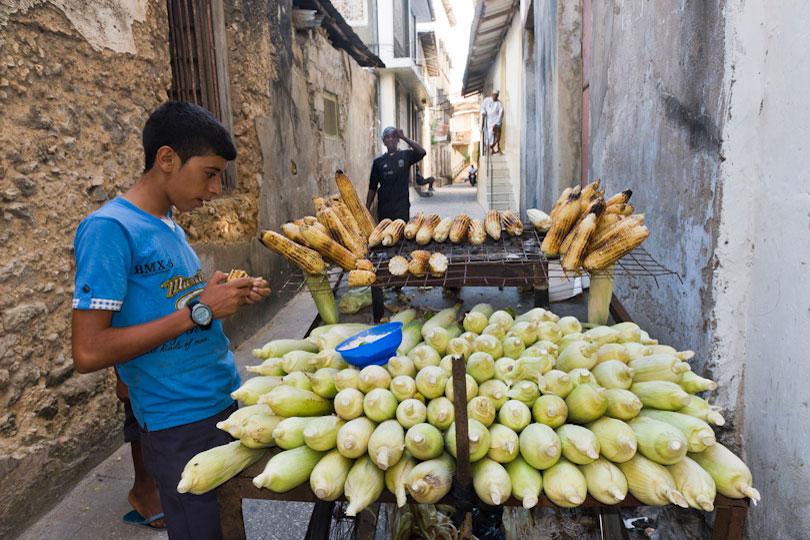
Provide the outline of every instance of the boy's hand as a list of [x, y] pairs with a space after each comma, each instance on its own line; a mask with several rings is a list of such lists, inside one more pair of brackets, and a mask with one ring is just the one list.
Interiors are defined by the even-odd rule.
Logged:
[[241, 278], [250, 280], [251, 284], [250, 292], [246, 298], [246, 303], [251, 304], [260, 301], [264, 297], [269, 296], [271, 293], [268, 282], [264, 278], [258, 277]]
[[216, 271], [205, 287], [199, 298], [201, 302], [211, 307], [215, 319], [221, 319], [232, 315], [238, 311], [240, 305], [247, 303], [247, 299], [251, 293], [253, 281], [251, 278], [242, 278], [229, 282], [225, 282], [228, 275], [220, 271]]

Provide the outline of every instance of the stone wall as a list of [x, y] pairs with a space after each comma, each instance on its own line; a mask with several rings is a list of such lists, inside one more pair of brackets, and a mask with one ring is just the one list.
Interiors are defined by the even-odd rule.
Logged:
[[[5, 223], [0, 235], [0, 524], [0, 538], [12, 535], [55, 502], [75, 480], [122, 443], [120, 406], [115, 396], [112, 369], [84, 376], [74, 373], [70, 347], [70, 309], [73, 285], [73, 236], [79, 220], [131, 186], [144, 167], [139, 135], [149, 113], [166, 98], [171, 79], [165, 2], [129, 0], [58, 1], [26, 0], [0, 6], [0, 104], [5, 116], [0, 128], [0, 208]], [[364, 197], [375, 143], [376, 93], [375, 75], [360, 68], [347, 54], [332, 47], [322, 31], [295, 34], [290, 24], [291, 3], [234, 1], [224, 4], [239, 185], [205, 207], [176, 218], [188, 233], [206, 271], [239, 267], [268, 278], [274, 291], [288, 278], [289, 266], [255, 240], [260, 229], [274, 228], [288, 219], [312, 213], [311, 194], [337, 192], [332, 179], [336, 168], [346, 169]], [[276, 294], [268, 301], [247, 308], [225, 324], [234, 346], [265, 324], [290, 296]], [[323, 89], [339, 96], [341, 135], [335, 140], [321, 136]]]

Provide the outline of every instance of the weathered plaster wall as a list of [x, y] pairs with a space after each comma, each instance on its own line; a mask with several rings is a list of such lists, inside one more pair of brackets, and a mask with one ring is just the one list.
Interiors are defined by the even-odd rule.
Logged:
[[[129, 187], [144, 166], [139, 133], [150, 111], [164, 100], [170, 80], [165, 4], [161, 2], [93, 2], [93, 6], [108, 8], [102, 13], [90, 11], [75, 25], [78, 2], [9, 2], [0, 7], [0, 108], [4, 112], [0, 132], [0, 205], [4, 222], [0, 238], [0, 525], [0, 537], [7, 537], [58, 499], [68, 485], [109, 453], [121, 441], [120, 418], [111, 370], [82, 376], [74, 373], [70, 347], [70, 310], [73, 287], [73, 234], [81, 218]], [[118, 27], [114, 35], [93, 31], [93, 20], [103, 21], [99, 28]]]
[[723, 4], [670, 1], [657, 3], [616, 1], [593, 3], [593, 28], [591, 86], [591, 143], [590, 178], [600, 178], [609, 195], [626, 188], [633, 189], [632, 201], [636, 211], [644, 213], [651, 234], [643, 246], [666, 267], [677, 271], [683, 282], [672, 276], [658, 279], [658, 287], [650, 278], [621, 278], [616, 280], [616, 292], [640, 325], [648, 329], [653, 336], [678, 348], [696, 350], [695, 370], [700, 372], [709, 358], [712, 327], [712, 256], [718, 231], [717, 219], [721, 188], [717, 178], [721, 159], [720, 134], [723, 126], [725, 105], [722, 89], [723, 69]]
[[724, 160], [719, 169], [723, 186], [713, 285], [714, 350], [710, 362], [719, 385], [718, 403], [737, 410], [738, 439], [764, 502], [748, 511], [748, 538], [802, 538], [810, 528], [810, 503], [806, 497], [810, 479], [810, 392], [805, 375], [810, 367], [810, 233], [810, 176], [810, 157], [805, 147], [810, 131], [810, 111], [804, 98], [810, 90], [810, 67], [803, 60], [810, 52], [805, 30], [810, 22], [810, 6], [801, 3], [790, 10], [777, 10], [761, 2], [727, 1], [726, 10], [724, 86], [728, 95], [728, 110], [722, 135]]

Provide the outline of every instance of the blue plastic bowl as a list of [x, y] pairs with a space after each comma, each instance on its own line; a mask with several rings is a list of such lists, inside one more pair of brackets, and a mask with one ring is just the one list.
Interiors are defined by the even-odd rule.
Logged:
[[[402, 322], [393, 322], [380, 325], [352, 336], [337, 346], [335, 350], [350, 364], [361, 368], [372, 365], [383, 365], [394, 355], [402, 340]], [[363, 345], [364, 338], [383, 336]]]

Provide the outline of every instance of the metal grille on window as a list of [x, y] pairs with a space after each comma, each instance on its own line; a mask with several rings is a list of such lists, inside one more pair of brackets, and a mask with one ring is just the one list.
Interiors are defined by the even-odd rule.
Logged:
[[[220, 86], [218, 78], [214, 30], [214, 18], [212, 12], [212, 0], [167, 0], [170, 52], [172, 72], [172, 83], [169, 95], [170, 99], [194, 103], [203, 107], [214, 114], [223, 124], [228, 125], [224, 118], [223, 105], [220, 94]], [[228, 167], [223, 176], [223, 182], [226, 188], [236, 187], [236, 175], [233, 167]]]
[[339, 120], [337, 96], [328, 92], [323, 92], [324, 125], [323, 126], [325, 135], [329, 137], [339, 137]]

